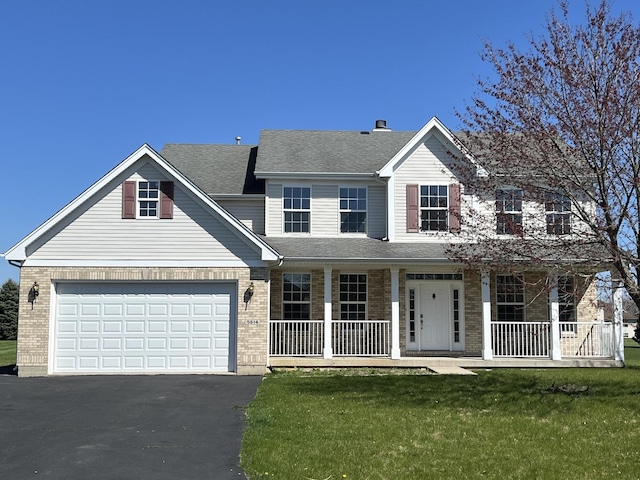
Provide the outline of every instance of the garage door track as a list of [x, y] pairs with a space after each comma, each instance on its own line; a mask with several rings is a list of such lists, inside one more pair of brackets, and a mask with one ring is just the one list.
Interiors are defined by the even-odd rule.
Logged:
[[238, 458], [245, 421], [244, 410], [255, 396], [262, 377], [249, 376], [183, 375], [20, 378], [5, 375], [0, 377], [0, 479], [151, 479], [155, 480], [224, 479], [245, 479]]

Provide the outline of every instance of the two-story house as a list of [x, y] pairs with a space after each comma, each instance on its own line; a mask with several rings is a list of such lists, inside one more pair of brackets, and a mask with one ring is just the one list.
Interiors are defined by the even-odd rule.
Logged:
[[[492, 229], [500, 236], [512, 235], [529, 218], [522, 211], [540, 211], [540, 223], [551, 235], [572, 233], [571, 207], [562, 197], [552, 198], [535, 210], [517, 189], [503, 184], [488, 203], [462, 179], [461, 171], [491, 175], [469, 155], [462, 154], [455, 136], [435, 117], [417, 132], [392, 132], [382, 120], [367, 131], [262, 131], [258, 146], [167, 144], [159, 154], [145, 144], [3, 255], [22, 270], [17, 361], [20, 375], [209, 372], [263, 373], [268, 366], [430, 366], [449, 364], [463, 366], [609, 366], [622, 364], [621, 333], [609, 323], [597, 322], [595, 271], [584, 271], [579, 277], [557, 275], [557, 270], [529, 264], [506, 270], [453, 258], [450, 246], [473, 243], [474, 231]], [[467, 222], [464, 215], [485, 201], [487, 221]]]

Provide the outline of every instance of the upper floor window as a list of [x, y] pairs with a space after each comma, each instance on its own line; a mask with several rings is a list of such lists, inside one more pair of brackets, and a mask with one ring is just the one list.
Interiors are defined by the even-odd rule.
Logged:
[[444, 185], [422, 185], [420, 188], [420, 218], [421, 222], [420, 231], [448, 231], [448, 222], [449, 200], [448, 186]]
[[496, 217], [497, 221], [496, 230], [498, 234], [503, 234], [514, 235], [522, 233], [522, 215], [523, 193], [521, 189], [513, 188], [507, 189], [498, 189], [496, 192]]
[[295, 232], [310, 232], [310, 201], [311, 191], [310, 187], [284, 187], [283, 192], [284, 232], [288, 233]]
[[158, 214], [158, 205], [160, 193], [158, 181], [141, 181], [138, 185], [138, 217], [150, 217], [157, 218]]
[[169, 219], [173, 218], [173, 213], [174, 183], [170, 181], [144, 180], [145, 181], [126, 180], [122, 186], [122, 218], [126, 219], [147, 218], [152, 218]]
[[340, 233], [365, 233], [366, 221], [367, 199], [367, 188], [339, 188], [340, 228]]
[[496, 275], [496, 295], [497, 317], [497, 321], [524, 321], [524, 283], [521, 277], [514, 275]]
[[556, 192], [545, 192], [545, 202], [546, 220], [547, 234], [561, 235], [570, 234], [571, 232], [571, 201], [567, 196]]

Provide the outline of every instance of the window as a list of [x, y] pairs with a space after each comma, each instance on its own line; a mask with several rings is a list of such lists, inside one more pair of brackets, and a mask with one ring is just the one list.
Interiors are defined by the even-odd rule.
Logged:
[[524, 284], [521, 277], [513, 275], [496, 275], [496, 287], [497, 321], [524, 321]]
[[367, 274], [340, 274], [339, 279], [340, 320], [346, 320], [361, 321], [366, 319], [367, 293]]
[[128, 180], [123, 182], [122, 187], [122, 219], [150, 218], [169, 219], [173, 218], [174, 190], [174, 183], [170, 181], [154, 181], [148, 180], [142, 181]]
[[138, 183], [138, 217], [151, 217], [156, 218], [158, 217], [159, 189], [159, 181], [142, 181]]
[[341, 233], [365, 233], [367, 202], [367, 188], [339, 188], [340, 230]]
[[559, 315], [559, 319], [562, 332], [567, 332], [576, 333], [577, 329], [575, 310], [575, 300], [574, 281], [573, 277], [567, 276], [560, 276], [558, 279], [558, 293]]
[[567, 196], [556, 192], [545, 192], [545, 203], [547, 234], [560, 235], [571, 234], [571, 201]]
[[448, 231], [448, 210], [449, 204], [448, 186], [444, 185], [424, 185], [420, 187], [420, 209], [421, 231]]
[[523, 195], [522, 190], [513, 188], [514, 189], [500, 189], [496, 191], [496, 204], [497, 226], [497, 233], [500, 234], [514, 235], [522, 233], [522, 205]]
[[310, 320], [311, 290], [311, 275], [307, 273], [285, 273], [283, 276], [283, 320]]
[[284, 222], [284, 232], [289, 233], [310, 232], [310, 187], [284, 187], [283, 192]]

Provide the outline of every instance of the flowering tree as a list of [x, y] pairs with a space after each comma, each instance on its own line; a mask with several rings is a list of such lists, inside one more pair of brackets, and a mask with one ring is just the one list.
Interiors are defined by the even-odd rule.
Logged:
[[[483, 57], [495, 70], [494, 79], [479, 79], [479, 93], [459, 115], [465, 129], [459, 137], [484, 169], [467, 173], [467, 186], [486, 196], [485, 209], [471, 205], [464, 222], [478, 222], [490, 215], [493, 227], [476, 234], [471, 248], [461, 244], [450, 248], [451, 257], [486, 261], [495, 264], [515, 257], [537, 264], [551, 266], [595, 271], [610, 267], [613, 278], [619, 278], [636, 305], [640, 305], [640, 293], [636, 274], [639, 263], [640, 239], [638, 208], [640, 193], [640, 31], [628, 12], [613, 17], [609, 0], [603, 0], [595, 9], [587, 6], [585, 22], [577, 26], [570, 23], [568, 3], [562, 1], [547, 16], [545, 35], [528, 38], [528, 49], [522, 51], [513, 44], [498, 49], [486, 42]], [[523, 207], [523, 203], [538, 207]]]

